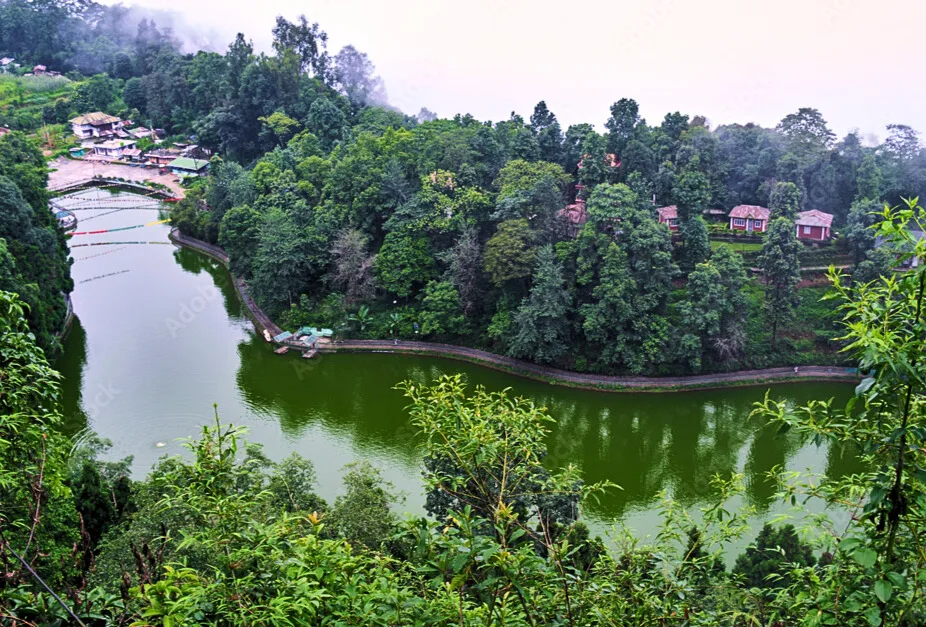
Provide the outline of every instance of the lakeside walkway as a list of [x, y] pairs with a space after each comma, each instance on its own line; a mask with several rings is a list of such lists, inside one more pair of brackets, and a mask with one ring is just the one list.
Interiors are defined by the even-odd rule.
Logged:
[[[815, 366], [787, 367], [674, 377], [608, 376], [574, 372], [547, 367], [477, 349], [438, 343], [384, 340], [347, 340], [339, 342], [319, 341], [318, 353], [355, 352], [366, 352], [439, 356], [468, 362], [516, 375], [557, 385], [592, 390], [614, 392], [662, 392], [712, 389], [740, 386], [753, 386], [787, 382], [856, 382], [860, 377], [855, 369], [836, 366]], [[242, 303], [260, 330], [266, 329], [273, 337], [283, 331], [261, 310], [249, 294], [244, 279], [231, 276]], [[173, 228], [169, 239], [180, 245], [194, 249], [228, 266], [228, 254], [221, 248], [184, 235]]]
[[177, 175], [172, 173], [161, 175], [158, 168], [135, 167], [114, 163], [104, 164], [99, 162], [71, 159], [64, 157], [60, 157], [48, 164], [51, 169], [49, 175], [48, 188], [53, 191], [80, 184], [97, 176], [109, 179], [123, 179], [141, 184], [146, 181], [156, 182], [169, 188], [176, 198], [182, 198], [186, 195], [178, 180]]

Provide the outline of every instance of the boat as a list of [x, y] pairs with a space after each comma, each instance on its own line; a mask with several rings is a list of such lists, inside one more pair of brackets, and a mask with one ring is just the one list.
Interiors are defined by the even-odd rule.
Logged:
[[285, 346], [280, 346], [282, 347], [277, 348], [274, 352], [279, 355], [285, 354], [289, 351], [289, 347]]
[[264, 328], [263, 333], [263, 335], [265, 339], [268, 343], [272, 342], [272, 338], [268, 330]]

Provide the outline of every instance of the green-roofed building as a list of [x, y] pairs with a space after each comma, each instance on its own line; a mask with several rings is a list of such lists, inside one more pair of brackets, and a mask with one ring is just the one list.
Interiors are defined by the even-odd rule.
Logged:
[[183, 176], [198, 176], [203, 175], [208, 171], [209, 161], [205, 160], [194, 159], [186, 157], [180, 157], [170, 162], [168, 167], [176, 174]]

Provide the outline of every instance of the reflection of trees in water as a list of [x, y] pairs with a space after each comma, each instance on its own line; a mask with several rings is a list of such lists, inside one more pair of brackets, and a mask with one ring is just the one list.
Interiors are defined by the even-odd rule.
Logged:
[[175, 261], [185, 272], [195, 275], [205, 273], [209, 275], [223, 297], [223, 306], [231, 318], [236, 319], [242, 317], [241, 306], [228, 272], [222, 264], [207, 256], [191, 249], [177, 248], [174, 252]]
[[75, 314], [68, 334], [63, 343], [63, 350], [54, 366], [64, 377], [61, 387], [61, 406], [64, 418], [64, 431], [70, 435], [77, 433], [88, 426], [88, 418], [84, 410], [82, 396], [84, 372], [87, 361], [87, 341], [86, 332], [81, 323], [79, 318]]
[[[610, 396], [588, 395], [584, 398], [561, 399], [550, 396], [544, 399], [557, 421], [551, 434], [549, 466], [558, 466], [568, 463], [580, 463], [587, 482], [609, 479], [622, 487], [604, 496], [599, 504], [591, 503], [589, 508], [597, 515], [618, 516], [627, 510], [652, 506], [661, 491], [666, 490], [684, 506], [693, 506], [715, 494], [710, 482], [715, 475], [727, 476], [741, 469], [746, 475], [746, 497], [749, 502], [761, 508], [768, 507], [774, 494], [774, 485], [767, 480], [767, 473], [776, 465], [785, 466], [806, 444], [792, 435], [779, 436], [760, 420], [748, 418], [757, 393], [743, 390], [726, 390], [721, 393]], [[839, 474], [854, 470], [852, 453], [836, 455], [830, 452], [825, 470]], [[800, 389], [799, 394], [811, 396], [814, 390]]]
[[392, 454], [407, 458], [414, 457], [414, 448], [405, 410], [406, 399], [392, 387], [406, 378], [431, 380], [422, 370], [415, 371], [414, 360], [384, 356], [321, 355], [309, 361], [293, 354], [281, 356], [273, 354], [272, 347], [255, 336], [250, 341], [239, 345], [240, 367], [237, 376], [237, 384], [247, 404], [258, 411], [276, 416], [286, 434], [294, 438], [304, 433], [309, 426], [320, 422], [327, 430], [348, 434], [356, 446], [391, 450]]
[[[746, 473], [748, 502], [766, 508], [775, 490], [765, 477], [774, 465], [785, 465], [804, 445], [793, 436], [779, 437], [760, 420], [747, 417], [761, 392], [729, 389], [716, 393], [640, 395], [609, 395], [557, 388], [554, 392], [544, 384], [515, 379], [476, 367], [426, 358], [383, 355], [324, 355], [309, 361], [293, 355], [276, 356], [268, 345], [256, 338], [238, 348], [241, 355], [238, 385], [249, 406], [278, 417], [285, 433], [297, 438], [315, 423], [349, 436], [357, 446], [413, 461], [416, 453], [402, 395], [391, 388], [398, 382], [409, 378], [423, 385], [443, 373], [461, 371], [474, 384], [481, 383], [493, 390], [515, 384], [514, 392], [546, 407], [556, 420], [550, 427], [548, 466], [556, 467], [571, 463], [580, 465], [588, 483], [609, 479], [624, 489], [611, 491], [589, 506], [592, 514], [603, 518], [619, 516], [628, 510], [651, 507], [663, 489], [688, 508], [703, 502], [715, 494], [710, 482], [714, 475], [728, 476], [739, 469]], [[827, 471], [852, 461], [848, 454], [835, 459], [831, 454]], [[815, 389], [801, 389], [800, 395], [815, 395]]]

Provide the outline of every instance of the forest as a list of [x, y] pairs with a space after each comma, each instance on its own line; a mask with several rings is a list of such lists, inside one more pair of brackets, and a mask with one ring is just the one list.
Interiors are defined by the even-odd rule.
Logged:
[[[237, 428], [223, 423], [217, 409], [214, 423], [186, 443], [187, 454], [161, 458], [143, 482], [129, 478], [131, 460], [105, 461], [108, 442], [93, 437], [76, 444], [62, 434], [58, 379], [28, 328], [19, 296], [0, 291], [0, 547], [0, 621], [7, 625], [171, 626], [186, 625], [596, 625], [776, 627], [783, 625], [916, 626], [926, 622], [926, 472], [926, 310], [926, 241], [911, 238], [911, 228], [926, 226], [926, 210], [912, 203], [897, 211], [888, 209], [876, 229], [900, 264], [916, 258], [917, 268], [860, 285], [833, 268], [828, 299], [837, 312], [850, 359], [868, 374], [844, 406], [821, 398], [798, 408], [766, 396], [752, 410], [777, 428], [778, 437], [796, 437], [859, 453], [865, 471], [831, 477], [776, 470], [768, 478], [791, 510], [750, 536], [751, 505], [743, 505], [744, 475], [714, 476], [705, 505], [692, 513], [663, 492], [658, 526], [645, 539], [620, 525], [606, 541], [591, 535], [582, 518], [584, 504], [619, 485], [584, 482], [579, 468], [548, 466], [546, 440], [551, 420], [545, 409], [511, 394], [467, 387], [460, 374], [396, 386], [408, 399], [408, 420], [420, 440], [427, 515], [396, 515], [402, 499], [376, 468], [363, 461], [342, 469], [344, 492], [330, 504], [316, 494], [314, 465], [297, 454], [273, 462]], [[730, 549], [742, 539], [750, 544], [737, 555]]]
[[[926, 239], [926, 213], [916, 200], [926, 188], [926, 154], [910, 126], [892, 125], [883, 144], [867, 146], [856, 132], [838, 140], [817, 110], [803, 107], [770, 129], [751, 124], [712, 126], [704, 115], [668, 114], [658, 125], [645, 122], [632, 98], [617, 99], [602, 129], [582, 123], [564, 129], [542, 101], [529, 116], [491, 122], [462, 115], [443, 120], [425, 109], [413, 117], [392, 109], [370, 59], [352, 46], [330, 56], [324, 31], [309, 19], [277, 19], [272, 53], [260, 53], [241, 35], [223, 52], [186, 53], [172, 32], [125, 8], [78, 0], [0, 0], [0, 56], [15, 57], [21, 65], [0, 89], [0, 162], [0, 624], [13, 626], [386, 625], [904, 626], [926, 625]], [[214, 150], [210, 176], [192, 184], [171, 219], [183, 232], [223, 246], [266, 310], [285, 324], [322, 323], [354, 337], [426, 338], [475, 345], [542, 363], [599, 372], [670, 373], [832, 360], [858, 367], [865, 375], [844, 407], [824, 398], [795, 408], [767, 397], [754, 408], [779, 434], [858, 453], [866, 470], [842, 478], [778, 472], [769, 477], [795, 516], [771, 522], [754, 537], [741, 502], [743, 475], [715, 477], [704, 509], [692, 513], [663, 494], [659, 526], [646, 541], [626, 528], [605, 539], [593, 537], [582, 518], [584, 504], [618, 485], [585, 483], [579, 469], [549, 467], [545, 442], [551, 419], [545, 410], [511, 394], [467, 387], [459, 376], [400, 384], [421, 449], [427, 515], [397, 516], [402, 499], [374, 467], [362, 463], [343, 468], [344, 493], [330, 503], [317, 496], [313, 463], [297, 455], [275, 462], [220, 416], [188, 442], [186, 455], [162, 458], [143, 481], [129, 476], [130, 460], [109, 461], [107, 441], [90, 438], [77, 445], [63, 434], [59, 375], [51, 366], [71, 289], [66, 244], [47, 207], [47, 165], [36, 134], [90, 108], [139, 119]], [[736, 237], [710, 217], [740, 204], [768, 206], [772, 223], [758, 241]], [[793, 216], [811, 208], [835, 215], [836, 242], [814, 249], [796, 240]], [[62, 72], [64, 82], [38, 88], [21, 75], [38, 63]], [[677, 206], [678, 232], [657, 221], [657, 207]], [[579, 204], [588, 212], [583, 225], [568, 221], [562, 208]], [[825, 278], [800, 270], [832, 265]]]

